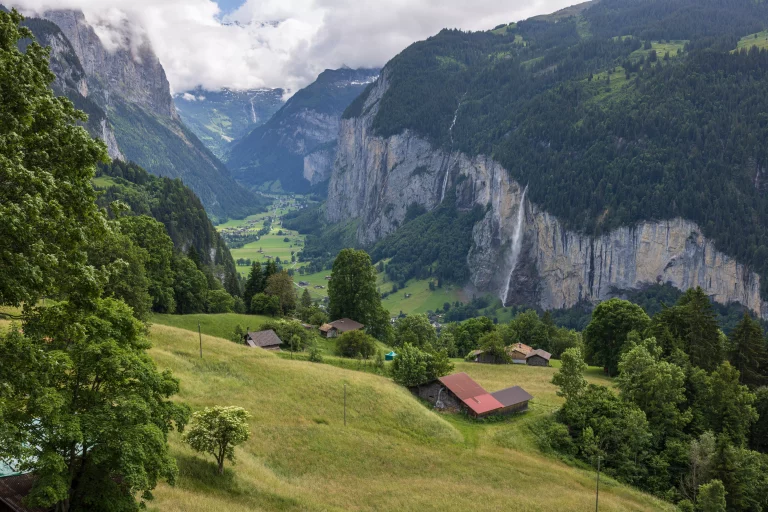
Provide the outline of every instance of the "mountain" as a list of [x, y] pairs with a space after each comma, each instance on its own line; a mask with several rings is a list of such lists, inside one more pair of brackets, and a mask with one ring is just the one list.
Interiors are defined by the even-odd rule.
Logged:
[[199, 89], [174, 95], [174, 103], [182, 120], [208, 148], [220, 159], [225, 159], [231, 146], [254, 129], [268, 121], [283, 104], [283, 89], [258, 89], [242, 91], [223, 89], [219, 91], [210, 91]]
[[306, 192], [313, 186], [328, 179], [335, 154], [336, 142], [341, 116], [344, 110], [378, 75], [378, 69], [342, 69], [326, 70], [320, 74], [315, 82], [297, 92], [268, 122], [252, 131], [232, 148], [227, 164], [236, 179], [245, 185], [254, 187], [280, 185], [285, 191]]
[[602, 300], [626, 290], [668, 283], [681, 290], [700, 285], [717, 303], [738, 302], [764, 317], [768, 317], [768, 197], [765, 177], [768, 155], [763, 141], [768, 134], [768, 51], [748, 48], [765, 44], [768, 4], [749, 0], [605, 0], [573, 7], [566, 11], [472, 34], [448, 29], [403, 51], [386, 65], [378, 79], [345, 111], [325, 209], [328, 222], [357, 222], [357, 243], [376, 250], [393, 261], [426, 261], [415, 273], [433, 273], [437, 256], [427, 252], [438, 246], [440, 234], [410, 228], [410, 244], [387, 242], [423, 215], [439, 220], [447, 215], [470, 215], [479, 206], [484, 216], [462, 231], [469, 248], [453, 264], [466, 269], [471, 291], [495, 293], [506, 304], [524, 304], [549, 309]]
[[99, 193], [96, 204], [106, 209], [115, 201], [121, 201], [130, 206], [130, 214], [151, 216], [163, 224], [178, 253], [188, 254], [193, 247], [202, 265], [210, 268], [213, 274], [226, 286], [231, 287], [230, 292], [237, 291], [238, 276], [234, 261], [226, 244], [211, 222], [200, 200], [191, 189], [184, 185], [180, 180], [153, 176], [136, 164], [115, 160], [109, 164], [100, 166], [97, 171], [93, 186]]
[[263, 207], [264, 200], [249, 193], [235, 183], [226, 168], [183, 123], [176, 112], [165, 72], [148, 42], [131, 40], [129, 27], [122, 27], [127, 46], [107, 49], [80, 11], [47, 11], [41, 19], [28, 18], [25, 22], [41, 44], [51, 46], [51, 66], [57, 77], [52, 87], [59, 93], [65, 95], [90, 116], [86, 126], [92, 134], [106, 141], [111, 157], [134, 161], [156, 175], [182, 179], [201, 199], [209, 214], [215, 217], [244, 216]]

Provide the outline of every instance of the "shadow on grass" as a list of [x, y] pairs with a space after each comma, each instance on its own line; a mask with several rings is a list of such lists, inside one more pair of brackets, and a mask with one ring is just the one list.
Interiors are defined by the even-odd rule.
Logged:
[[177, 481], [177, 487], [207, 494], [225, 495], [227, 499], [230, 499], [271, 510], [282, 511], [293, 511], [304, 510], [303, 506], [295, 499], [264, 491], [245, 485], [236, 476], [237, 466], [226, 467], [223, 475], [217, 474], [217, 466], [213, 461], [192, 455], [180, 455], [176, 457], [179, 470], [179, 477]]

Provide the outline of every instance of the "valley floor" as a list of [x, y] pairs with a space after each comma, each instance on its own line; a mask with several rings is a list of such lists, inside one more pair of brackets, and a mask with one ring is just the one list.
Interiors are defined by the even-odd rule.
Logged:
[[[212, 458], [196, 454], [180, 443], [179, 434], [171, 435], [172, 450], [178, 460], [180, 473], [176, 486], [160, 485], [149, 508], [158, 511], [346, 510], [498, 510], [541, 511], [590, 510], [594, 505], [594, 471], [570, 466], [537, 452], [531, 427], [541, 415], [550, 413], [560, 402], [550, 381], [555, 369], [456, 363], [456, 371], [466, 371], [490, 391], [513, 385], [522, 385], [536, 397], [529, 413], [500, 423], [478, 423], [459, 416], [435, 413], [387, 378], [328, 365], [288, 359], [204, 334], [204, 359], [199, 358], [197, 332], [159, 324], [159, 317], [149, 333], [154, 346], [150, 352], [161, 369], [170, 368], [181, 381], [180, 398], [194, 409], [215, 405], [239, 405], [252, 412], [250, 440], [236, 450], [237, 466], [228, 465], [225, 476], [217, 478]], [[673, 510], [670, 506], [607, 478], [601, 481], [600, 510], [623, 511]], [[347, 384], [347, 427], [343, 423], [343, 392]], [[598, 373], [589, 379], [606, 382]]]

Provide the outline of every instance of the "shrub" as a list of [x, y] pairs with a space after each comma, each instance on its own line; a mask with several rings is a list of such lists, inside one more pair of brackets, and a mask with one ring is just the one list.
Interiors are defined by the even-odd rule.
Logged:
[[344, 333], [338, 337], [336, 345], [336, 350], [339, 355], [346, 357], [355, 357], [359, 354], [366, 359], [372, 356], [376, 351], [376, 344], [374, 338], [362, 331], [358, 330]]

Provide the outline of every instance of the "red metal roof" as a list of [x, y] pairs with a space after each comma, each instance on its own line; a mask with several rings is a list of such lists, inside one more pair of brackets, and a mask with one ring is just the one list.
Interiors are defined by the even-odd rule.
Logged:
[[482, 395], [487, 394], [487, 391], [485, 390], [465, 373], [462, 372], [438, 378], [438, 380], [459, 398], [463, 400]]
[[503, 405], [495, 398], [490, 394], [486, 393], [480, 395], [462, 400], [474, 413], [481, 414], [489, 412], [503, 407]]

